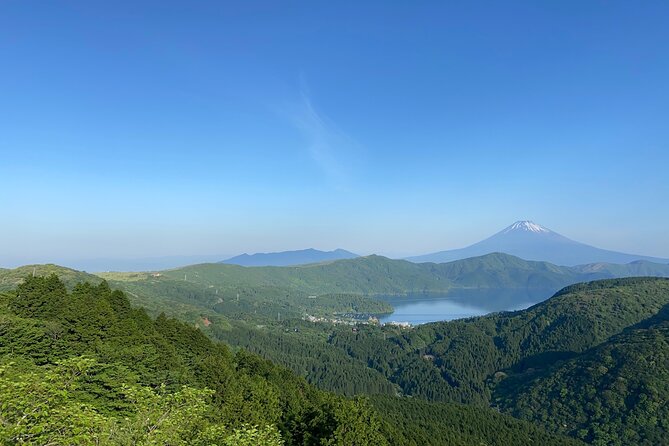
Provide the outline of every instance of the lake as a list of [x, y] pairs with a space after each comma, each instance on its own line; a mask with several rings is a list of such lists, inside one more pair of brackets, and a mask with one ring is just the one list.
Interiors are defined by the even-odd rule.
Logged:
[[394, 312], [379, 318], [381, 323], [394, 322], [407, 322], [413, 325], [441, 321], [445, 321], [483, 315], [500, 311], [513, 311], [523, 309], [542, 301], [553, 295], [556, 290], [548, 289], [458, 289], [445, 294], [409, 294], [405, 296], [380, 296], [379, 298], [391, 304], [394, 308]]

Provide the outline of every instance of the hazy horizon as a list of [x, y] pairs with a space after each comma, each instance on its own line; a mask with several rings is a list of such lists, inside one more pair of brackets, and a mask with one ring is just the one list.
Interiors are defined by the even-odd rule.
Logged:
[[141, 259], [174, 256], [212, 257], [312, 248], [402, 257], [467, 246], [491, 235], [517, 220], [530, 219], [574, 240], [605, 249], [657, 257], [669, 258], [666, 166], [669, 161], [669, 26], [669, 5], [663, 2], [505, 2], [390, 4], [386, 2], [314, 4], [306, 1], [287, 4], [195, 2], [40, 3], [24, 1], [0, 4], [0, 56], [8, 69], [0, 70], [0, 180], [0, 266], [93, 259]]
[[[355, 254], [363, 256], [376, 254], [395, 259], [400, 259], [444, 250], [457, 249], [466, 247], [466, 245], [442, 248], [437, 248], [430, 251], [409, 254], [388, 252], [365, 252], [348, 249], [345, 247], [323, 248], [311, 246], [303, 247], [293, 247], [272, 251], [245, 251], [229, 254], [212, 254], [208, 253], [194, 254], [176, 254], [160, 256], [127, 256], [107, 257], [103, 256], [71, 258], [62, 257], [48, 258], [4, 258], [5, 264], [0, 263], [0, 268], [11, 268], [30, 264], [53, 263], [77, 269], [85, 270], [90, 272], [107, 271], [144, 271], [165, 269], [183, 266], [190, 264], [219, 262], [243, 254], [271, 253], [309, 249], [315, 249], [323, 251], [332, 251], [338, 249], [344, 249]], [[654, 256], [639, 252], [626, 252], [635, 255], [665, 258], [669, 256]], [[495, 234], [491, 233], [480, 238], [472, 243], [481, 241]], [[610, 249], [605, 246], [595, 246], [599, 248]], [[499, 228], [504, 230], [509, 228]], [[574, 240], [578, 242], [584, 241]]]

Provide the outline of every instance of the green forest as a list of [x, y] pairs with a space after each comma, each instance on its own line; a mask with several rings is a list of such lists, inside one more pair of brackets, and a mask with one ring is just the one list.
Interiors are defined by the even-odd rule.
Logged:
[[2, 403], [0, 436], [5, 444], [257, 444], [350, 444], [347, 439], [352, 435], [363, 444], [383, 444], [384, 440], [372, 409], [363, 400], [350, 400], [319, 391], [288, 371], [256, 356], [241, 351], [235, 354], [222, 344], [213, 342], [197, 329], [162, 315], [153, 320], [141, 309], [133, 308], [124, 294], [110, 289], [106, 282], [95, 285], [77, 284], [70, 293], [56, 275], [29, 277], [14, 291], [3, 295], [0, 337]]
[[[115, 273], [98, 276], [44, 264], [0, 273], [0, 341], [1, 431], [4, 444], [265, 444], [304, 445], [577, 444], [581, 441], [595, 445], [660, 444], [668, 436], [669, 279], [647, 277], [612, 279], [569, 285], [544, 302], [523, 310], [405, 328], [366, 322], [366, 316], [392, 311], [387, 302], [349, 290], [313, 295], [304, 290], [266, 283], [258, 285], [199, 279], [177, 279], [177, 273]], [[344, 314], [361, 318], [334, 324], [330, 319]], [[471, 262], [463, 262], [458, 275], [470, 271]], [[306, 315], [323, 316], [317, 321], [304, 320]]]
[[[438, 406], [453, 422], [445, 424], [432, 415], [432, 409], [414, 410], [401, 397], [380, 400], [362, 397], [350, 398], [319, 390], [288, 370], [244, 350], [232, 351], [222, 343], [213, 341], [199, 329], [162, 314], [153, 319], [141, 308], [133, 307], [123, 291], [112, 290], [104, 280], [95, 285], [86, 282], [68, 287], [53, 273], [48, 276], [28, 276], [13, 290], [2, 293], [0, 303], [0, 439], [3, 444], [152, 445], [405, 445], [429, 444], [422, 441], [428, 431], [436, 439], [448, 439], [449, 444], [467, 444], [472, 441], [498, 445], [513, 444], [511, 438], [524, 438], [531, 444], [570, 444], [574, 441], [488, 409], [475, 411], [455, 405]], [[399, 424], [384, 408], [396, 404], [398, 413], [408, 409], [415, 421]], [[498, 431], [506, 431], [508, 436], [496, 437]]]
[[504, 253], [495, 253], [446, 263], [413, 263], [403, 260], [397, 260], [375, 255], [331, 262], [285, 267], [246, 267], [217, 263], [194, 265], [160, 272], [159, 276], [146, 273], [103, 273], [99, 275], [111, 282], [133, 282], [174, 280], [221, 291], [249, 288], [272, 287], [310, 295], [320, 295], [334, 293], [353, 293], [361, 295], [401, 295], [411, 292], [443, 292], [460, 288], [484, 288], [499, 289], [508, 288], [551, 289], [555, 291], [574, 283], [608, 278], [632, 276], [669, 276], [669, 265], [647, 263], [635, 263], [624, 265], [599, 264], [576, 267], [557, 266], [547, 262], [529, 261]]

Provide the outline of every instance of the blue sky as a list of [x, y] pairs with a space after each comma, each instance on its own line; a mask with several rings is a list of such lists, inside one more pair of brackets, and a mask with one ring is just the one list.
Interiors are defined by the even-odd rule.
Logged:
[[663, 1], [457, 2], [128, 2], [7, 0], [0, 3], [0, 265], [94, 257], [147, 257], [171, 255], [231, 254], [312, 247], [399, 256], [466, 246], [520, 219], [530, 219], [574, 239], [607, 248], [668, 257], [669, 65], [669, 4]]

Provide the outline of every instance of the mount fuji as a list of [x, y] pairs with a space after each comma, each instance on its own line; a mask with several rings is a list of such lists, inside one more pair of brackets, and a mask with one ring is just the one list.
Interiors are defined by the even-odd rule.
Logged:
[[657, 263], [669, 263], [669, 259], [664, 259], [617, 252], [594, 247], [570, 239], [542, 226], [530, 221], [518, 221], [494, 235], [477, 243], [464, 248], [444, 251], [409, 258], [405, 259], [417, 263], [428, 262], [441, 263], [498, 252], [509, 254], [528, 260], [534, 260], [545, 261], [559, 265], [570, 266], [597, 263], [611, 263], [620, 264], [638, 261], [647, 261]]

